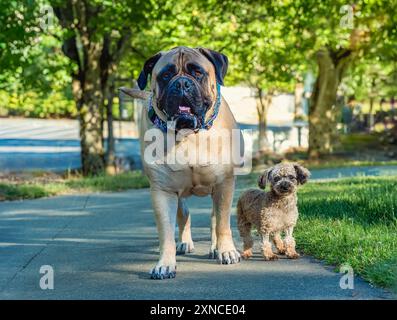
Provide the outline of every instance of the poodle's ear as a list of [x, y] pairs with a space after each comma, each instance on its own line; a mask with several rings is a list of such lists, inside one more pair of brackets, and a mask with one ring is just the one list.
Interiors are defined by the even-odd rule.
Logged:
[[259, 188], [264, 189], [266, 188], [266, 185], [269, 180], [270, 182], [270, 179], [272, 168], [268, 168], [270, 169], [266, 169], [262, 175], [258, 178], [258, 184]]
[[294, 166], [297, 176], [297, 180], [299, 184], [303, 184], [306, 183], [310, 176], [310, 171], [299, 164], [294, 164]]
[[148, 77], [152, 72], [155, 65], [158, 61], [162, 55], [161, 52], [160, 52], [150, 58], [146, 61], [137, 81], [138, 85], [141, 90], [144, 90], [147, 84]]

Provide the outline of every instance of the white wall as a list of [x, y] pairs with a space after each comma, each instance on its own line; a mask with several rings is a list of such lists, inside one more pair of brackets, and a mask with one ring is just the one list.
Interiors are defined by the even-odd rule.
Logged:
[[[276, 137], [276, 152], [282, 152], [289, 148], [298, 146], [298, 128], [293, 124], [294, 112], [294, 98], [293, 94], [280, 94], [274, 97], [268, 113], [268, 129], [267, 134], [271, 149], [272, 148]], [[237, 86], [235, 87], [222, 87], [221, 92], [228, 103], [237, 121], [243, 129], [248, 128], [252, 129], [252, 139], [257, 145], [257, 129], [258, 121], [256, 107], [256, 102], [252, 90], [248, 87]], [[308, 130], [305, 126], [301, 131], [301, 146], [308, 147]], [[283, 128], [286, 132], [286, 137], [282, 132]], [[285, 137], [287, 139], [282, 142], [278, 140], [284, 140]], [[256, 146], [253, 147], [255, 151]]]

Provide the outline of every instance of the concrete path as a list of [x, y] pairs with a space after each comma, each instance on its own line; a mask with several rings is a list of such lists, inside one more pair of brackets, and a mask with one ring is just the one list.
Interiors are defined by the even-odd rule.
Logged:
[[[195, 253], [177, 258], [178, 270], [176, 279], [150, 281], [148, 271], [155, 264], [158, 254], [158, 242], [149, 193], [147, 189], [117, 193], [65, 196], [29, 201], [0, 203], [0, 299], [383, 299], [392, 297], [388, 292], [373, 287], [356, 277], [354, 290], [342, 290], [339, 286], [340, 274], [309, 257], [293, 260], [281, 259], [275, 262], [265, 262], [261, 259], [258, 247], [254, 259], [236, 265], [222, 266], [207, 258], [209, 244], [210, 198], [192, 198], [188, 200], [193, 222], [193, 236], [196, 248]], [[39, 271], [42, 265], [51, 265], [54, 270], [54, 290], [41, 290], [39, 284], [41, 275]], [[238, 240], [233, 209], [232, 219], [234, 236]], [[241, 249], [241, 242], [236, 243]]]
[[386, 165], [384, 166], [367, 166], [349, 167], [331, 168], [319, 169], [315, 169], [311, 170], [311, 179], [317, 180], [330, 179], [335, 179], [344, 177], [365, 176], [397, 176], [397, 165]]

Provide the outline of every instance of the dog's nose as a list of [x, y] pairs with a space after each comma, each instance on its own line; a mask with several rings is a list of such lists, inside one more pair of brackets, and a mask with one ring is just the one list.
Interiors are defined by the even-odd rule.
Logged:
[[283, 182], [280, 184], [280, 188], [285, 191], [287, 191], [289, 189], [290, 185], [288, 182]]
[[186, 92], [190, 90], [191, 86], [190, 79], [189, 79], [185, 77], [180, 77], [179, 79], [175, 80], [175, 84], [174, 84], [176, 88], [177, 89], [183, 92], [185, 91]]

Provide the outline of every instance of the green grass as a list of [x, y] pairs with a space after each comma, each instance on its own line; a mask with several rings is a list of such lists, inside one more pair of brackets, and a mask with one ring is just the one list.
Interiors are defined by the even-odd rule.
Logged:
[[310, 183], [300, 190], [298, 203], [301, 216], [296, 229], [297, 246], [305, 252], [336, 266], [347, 263], [353, 267], [354, 272], [359, 274], [371, 283], [396, 290], [397, 284], [397, 178], [382, 177], [366, 178], [343, 179], [339, 181], [322, 183]]
[[306, 168], [313, 169], [323, 169], [330, 168], [351, 167], [374, 166], [388, 166], [397, 165], [397, 161], [363, 161], [359, 160], [339, 159], [334, 159], [330, 160], [324, 160], [320, 162], [312, 162], [308, 161], [300, 162], [304, 165], [308, 167]]
[[0, 183], [0, 200], [9, 200], [32, 199], [57, 195], [84, 192], [115, 191], [119, 191], [129, 189], [135, 189], [148, 187], [149, 183], [146, 177], [139, 171], [134, 171], [113, 176], [103, 175], [92, 177], [82, 178], [84, 177], [66, 179], [61, 181], [49, 182], [38, 182], [10, 183], [4, 182]]
[[340, 134], [340, 146], [336, 149], [346, 152], [353, 152], [359, 150], [374, 149], [379, 149], [380, 143], [380, 135], [376, 133], [370, 133], [372, 134], [364, 133], [352, 133], [348, 134]]
[[[295, 232], [298, 250], [322, 260], [337, 267], [345, 263], [350, 264], [355, 272], [371, 283], [397, 291], [397, 177], [374, 177], [372, 178], [351, 178], [330, 182], [310, 182], [299, 189], [298, 203], [300, 215]], [[245, 180], [249, 185], [253, 184], [252, 180]]]

